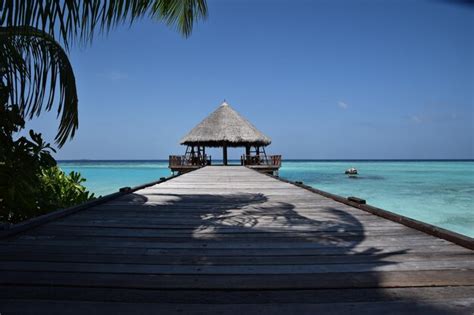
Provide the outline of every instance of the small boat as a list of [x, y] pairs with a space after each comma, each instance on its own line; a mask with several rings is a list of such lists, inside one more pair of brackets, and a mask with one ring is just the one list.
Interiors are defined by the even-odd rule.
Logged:
[[358, 172], [356, 168], [350, 168], [346, 170], [345, 173], [346, 174], [350, 176], [353, 176], [358, 175]]

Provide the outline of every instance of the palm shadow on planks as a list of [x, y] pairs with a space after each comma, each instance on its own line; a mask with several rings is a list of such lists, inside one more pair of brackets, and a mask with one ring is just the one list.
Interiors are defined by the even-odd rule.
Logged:
[[[24, 283], [5, 294], [23, 298], [56, 298], [60, 300], [79, 299], [94, 301], [156, 302], [165, 303], [222, 303], [236, 298], [238, 303], [250, 299], [254, 303], [314, 303], [319, 300], [325, 303], [346, 302], [352, 303], [400, 300], [400, 295], [388, 296], [376, 289], [380, 275], [375, 269], [380, 266], [397, 265], [397, 260], [390, 261], [390, 257], [405, 254], [406, 250], [388, 251], [372, 246], [356, 249], [365, 239], [364, 225], [350, 213], [329, 207], [318, 210], [319, 219], [311, 218], [288, 202], [275, 201], [262, 194], [238, 194], [222, 195], [190, 194], [186, 195], [150, 193], [146, 195], [131, 194], [104, 205], [83, 211], [35, 229], [11, 240], [37, 243], [26, 253], [19, 253], [18, 259], [38, 259], [44, 263], [35, 265], [42, 274], [60, 272], [77, 273], [78, 278], [87, 276], [89, 272], [114, 273], [117, 278], [124, 274], [135, 273], [141, 276], [130, 282], [130, 287], [113, 288], [116, 282], [103, 279], [80, 293], [69, 283], [59, 283], [44, 290], [28, 290]], [[188, 288], [184, 285], [179, 290], [190, 289], [186, 292], [163, 293], [164, 288], [156, 281], [157, 286], [145, 278], [160, 274], [181, 276], [174, 266], [195, 266], [197, 286]], [[224, 291], [211, 291], [220, 289], [212, 281], [210, 289], [203, 291], [208, 274], [198, 268], [218, 266], [223, 270], [230, 266], [257, 266], [254, 274], [243, 275], [239, 281], [230, 281]], [[402, 301], [416, 306], [418, 311], [432, 314], [445, 313], [445, 309], [424, 304], [417, 305], [417, 300], [404, 296]], [[277, 295], [269, 283], [261, 283], [261, 288], [255, 275], [264, 277], [271, 276], [279, 291], [297, 288], [299, 294]], [[327, 274], [318, 270], [322, 283], [318, 284], [318, 279], [297, 270], [317, 265], [328, 270]], [[347, 265], [367, 270], [352, 277], [350, 272], [336, 272]], [[153, 271], [153, 265], [170, 265], [172, 272]], [[289, 266], [290, 272], [262, 272], [265, 268], [279, 270], [277, 266]], [[94, 264], [110, 264], [109, 271], [94, 271]], [[138, 265], [152, 266], [142, 271], [138, 268], [127, 270]], [[62, 262], [61, 269], [56, 265], [48, 266], [48, 262]], [[212, 275], [224, 278], [228, 275], [224, 272]], [[147, 287], [140, 287], [140, 279], [145, 279]], [[314, 290], [308, 285], [308, 281], [314, 281]], [[90, 264], [90, 270], [78, 264]], [[233, 277], [239, 276], [239, 272], [231, 271]], [[159, 298], [153, 292], [161, 292]], [[182, 244], [193, 244], [189, 248]], [[124, 295], [124, 290], [132, 290]], [[116, 251], [108, 252], [112, 247]], [[240, 300], [236, 296], [246, 297]]]
[[[56, 235], [76, 237], [112, 237], [171, 242], [175, 241], [186, 242], [196, 241], [217, 242], [225, 240], [234, 241], [272, 240], [282, 242], [308, 242], [318, 247], [337, 249], [337, 252], [348, 253], [365, 239], [364, 228], [357, 218], [346, 212], [331, 207], [315, 210], [321, 219], [317, 220], [295, 211], [295, 206], [288, 202], [272, 201], [262, 194], [198, 195], [159, 194], [155, 193], [145, 195], [131, 194], [101, 207], [99, 211], [95, 210], [87, 210], [82, 212], [87, 219], [81, 219], [81, 214], [67, 218], [43, 229], [37, 229], [36, 235], [52, 233]], [[368, 248], [367, 252], [372, 254], [378, 251], [374, 248]]]

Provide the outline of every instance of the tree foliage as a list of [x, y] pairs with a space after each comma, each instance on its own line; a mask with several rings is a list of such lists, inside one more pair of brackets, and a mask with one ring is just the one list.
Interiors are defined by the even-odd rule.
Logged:
[[71, 172], [67, 174], [58, 167], [56, 165], [55, 167], [45, 168], [42, 171], [40, 178], [41, 183], [40, 188], [40, 192], [42, 197], [40, 200], [40, 208], [49, 209], [54, 209], [70, 207], [70, 206], [85, 202], [94, 198], [94, 194], [89, 193], [82, 184], [86, 181], [78, 172]]
[[73, 172], [68, 176], [56, 166], [56, 162], [50, 154], [56, 151], [47, 143], [43, 141], [41, 134], [29, 130], [29, 138], [24, 136], [14, 139], [14, 134], [24, 127], [25, 122], [18, 106], [0, 106], [0, 222], [18, 222], [47, 212], [81, 203], [94, 197], [81, 185], [84, 180], [79, 174]]

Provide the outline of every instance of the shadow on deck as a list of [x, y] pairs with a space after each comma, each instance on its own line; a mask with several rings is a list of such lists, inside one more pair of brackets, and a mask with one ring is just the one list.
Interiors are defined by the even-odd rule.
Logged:
[[[392, 250], [379, 246], [363, 245], [368, 233], [357, 215], [329, 206], [317, 211], [317, 219], [304, 215], [306, 210], [297, 209], [294, 203], [277, 201], [261, 193], [217, 194], [171, 194], [150, 192], [145, 195], [130, 194], [101, 206], [95, 207], [39, 227], [0, 243], [2, 251], [0, 278], [1, 297], [0, 312], [62, 313], [67, 307], [72, 313], [144, 313], [160, 311], [166, 313], [204, 313], [209, 312], [232, 313], [248, 312], [313, 314], [318, 313], [373, 313], [396, 314], [401, 312], [427, 314], [466, 313], [471, 310], [467, 304], [445, 304], [444, 299], [458, 297], [464, 302], [470, 292], [431, 287], [427, 273], [397, 271], [396, 267], [409, 252], [408, 247]], [[432, 253], [423, 250], [416, 255], [428, 260]], [[395, 266], [387, 271], [379, 271], [382, 266]]]

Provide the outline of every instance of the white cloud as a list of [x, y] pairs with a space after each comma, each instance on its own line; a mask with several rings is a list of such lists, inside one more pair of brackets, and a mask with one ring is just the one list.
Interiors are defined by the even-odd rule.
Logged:
[[408, 116], [409, 121], [413, 123], [419, 124], [424, 123], [422, 124], [435, 123], [442, 123], [446, 122], [455, 121], [460, 117], [457, 113], [453, 112], [452, 113], [446, 112], [422, 112], [424, 113], [420, 113], [413, 115]]
[[410, 118], [411, 121], [415, 123], [421, 123], [422, 121], [423, 120], [419, 117], [421, 116], [415, 115], [411, 115]]
[[348, 104], [344, 102], [340, 101], [337, 103], [337, 105], [338, 107], [345, 110], [346, 109], [348, 108]]

